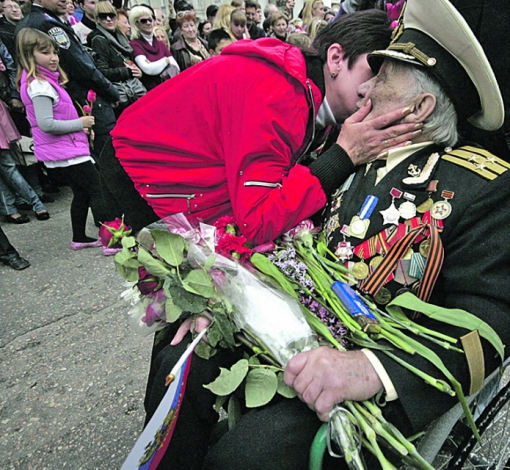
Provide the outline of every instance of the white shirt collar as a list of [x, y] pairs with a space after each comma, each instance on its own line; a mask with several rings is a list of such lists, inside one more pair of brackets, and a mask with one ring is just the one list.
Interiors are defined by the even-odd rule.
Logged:
[[317, 129], [323, 129], [331, 125], [336, 126], [337, 124], [335, 118], [329, 105], [325, 97], [319, 109], [316, 120], [315, 124]]

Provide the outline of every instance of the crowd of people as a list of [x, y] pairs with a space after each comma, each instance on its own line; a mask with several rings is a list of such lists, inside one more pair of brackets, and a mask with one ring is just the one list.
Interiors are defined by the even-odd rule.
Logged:
[[[0, 0], [1, 114], [0, 211], [9, 223], [22, 224], [29, 218], [19, 212], [18, 196], [41, 221], [50, 217], [44, 203], [52, 198], [26, 181], [33, 172], [14, 160], [22, 135], [32, 139], [37, 169], [47, 176], [58, 175], [72, 188], [71, 218], [73, 251], [102, 245], [85, 231], [89, 207], [97, 226], [121, 216], [134, 232], [164, 216], [183, 212], [210, 223], [223, 216], [233, 216], [245, 238], [256, 245], [273, 240], [307, 217], [314, 217], [323, 228], [329, 248], [348, 269], [357, 263], [367, 269], [354, 280], [355, 288], [372, 295], [380, 308], [405, 290], [438, 306], [469, 311], [492, 326], [508, 344], [510, 299], [506, 288], [510, 263], [505, 221], [510, 194], [507, 131], [509, 60], [498, 60], [506, 42], [504, 16], [485, 1], [435, 0], [382, 1], [346, 0], [327, 9], [321, 0], [310, 0], [296, 13], [294, 0], [268, 4], [264, 9], [254, 0], [233, 0], [230, 4], [208, 6], [204, 20], [197, 17], [191, 2], [176, 0], [167, 19], [163, 11], [142, 3], [131, 8], [108, 1], [35, 0], [21, 11], [17, 0]], [[193, 359], [179, 420], [160, 468], [201, 469], [305, 469], [309, 447], [321, 421], [326, 421], [334, 405], [344, 400], [364, 400], [380, 394], [389, 402], [385, 410], [398, 420], [405, 434], [415, 434], [454, 404], [454, 400], [425, 388], [420, 380], [378, 351], [352, 350], [343, 352], [323, 347], [295, 355], [285, 370], [284, 381], [296, 390], [298, 398], [272, 401], [261, 410], [244, 410], [239, 424], [211, 444], [218, 417], [213, 407], [215, 396], [202, 386], [217, 376], [218, 366], [231, 367], [240, 352], [221, 351], [209, 360]], [[154, 346], [145, 404], [149, 420], [166, 392], [165, 378], [191, 339], [191, 325], [205, 327], [208, 319], [195, 315], [192, 322], [175, 322], [173, 330]], [[499, 365], [493, 346], [480, 337], [471, 353], [438, 352], [467, 391]], [[14, 269], [29, 267], [0, 230], [0, 260]], [[466, 329], [422, 318], [425, 327], [462, 339]], [[432, 366], [411, 358], [412, 365], [428, 372]], [[492, 17], [489, 36], [480, 17]], [[489, 150], [470, 142], [478, 136]], [[325, 468], [337, 468], [337, 462], [326, 459]], [[411, 267], [418, 257], [423, 271]], [[116, 249], [102, 248], [105, 255], [115, 254]]]
[[[238, 40], [271, 37], [302, 47], [309, 47], [313, 39], [328, 21], [343, 13], [337, 3], [326, 9], [321, 1], [308, 1], [294, 20], [295, 0], [289, 0], [281, 4], [269, 3], [264, 9], [264, 22], [260, 4], [255, 1], [232, 0], [231, 4], [208, 6], [204, 21], [197, 18], [193, 6], [185, 0], [176, 0], [175, 5], [169, 4], [169, 18], [162, 9], [143, 4], [123, 10], [122, 4], [108, 1], [84, 0], [63, 2], [3, 0], [0, 4], [0, 109], [2, 126], [0, 170], [0, 213], [9, 224], [24, 224], [30, 222], [27, 209], [39, 220], [48, 220], [50, 215], [45, 204], [53, 202], [59, 184], [69, 184], [73, 191], [71, 214], [73, 233], [71, 245], [73, 250], [100, 246], [96, 239], [85, 235], [84, 224], [90, 206], [96, 225], [120, 214], [121, 206], [109, 186], [105, 170], [101, 171], [101, 155], [116, 120], [127, 107], [150, 90], [188, 68], [206, 59], [219, 55], [226, 46]], [[90, 116], [66, 115], [64, 120], [74, 120], [74, 125], [59, 123], [55, 89], [43, 86], [42, 90], [34, 91], [45, 79], [46, 72], [38, 73], [40, 64], [35, 61], [36, 71], [27, 70], [29, 94], [22, 101], [20, 93], [22, 71], [18, 55], [24, 44], [16, 44], [21, 28], [35, 28], [49, 34], [66, 53], [60, 55], [64, 66], [58, 68], [59, 84], [69, 83], [60, 92], [69, 94], [70, 102], [80, 104], [79, 113], [83, 113], [87, 88], [98, 93], [99, 100]], [[41, 149], [50, 140], [60, 146], [66, 140], [83, 140], [83, 133], [89, 133], [89, 149], [82, 148], [75, 157], [75, 148], [61, 160], [53, 161], [54, 150], [46, 152]], [[73, 172], [81, 175], [85, 158], [89, 162], [85, 186], [71, 176]], [[111, 157], [113, 152], [105, 152], [103, 167], [119, 167]], [[40, 37], [32, 46], [38, 49], [50, 46]], [[114, 251], [103, 248], [104, 254], [111, 255]], [[28, 112], [35, 103], [33, 116]]]

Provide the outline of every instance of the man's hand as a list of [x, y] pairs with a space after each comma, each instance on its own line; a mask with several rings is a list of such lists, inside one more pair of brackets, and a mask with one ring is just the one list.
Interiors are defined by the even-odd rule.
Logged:
[[327, 347], [320, 347], [307, 352], [299, 353], [290, 360], [284, 372], [284, 380], [287, 385], [293, 387], [300, 399], [306, 403], [311, 409], [315, 411], [320, 419], [325, 422], [329, 420], [329, 414], [335, 405], [346, 400], [362, 401], [372, 397], [381, 390], [383, 386], [377, 374], [369, 361], [361, 351], [351, 351], [343, 352]]
[[413, 111], [409, 107], [392, 111], [370, 120], [364, 121], [371, 109], [370, 99], [366, 104], [344, 122], [340, 133], [337, 142], [347, 153], [355, 166], [368, 163], [390, 149], [412, 144], [412, 139], [418, 136], [421, 132], [422, 124], [412, 123], [397, 123]]

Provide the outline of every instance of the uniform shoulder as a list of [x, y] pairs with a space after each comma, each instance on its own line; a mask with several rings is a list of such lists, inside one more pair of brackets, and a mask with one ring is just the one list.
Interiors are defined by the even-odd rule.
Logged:
[[454, 149], [448, 149], [441, 157], [442, 160], [447, 161], [455, 165], [460, 166], [474, 173], [487, 180], [493, 180], [507, 172], [510, 168], [510, 164], [486, 150], [472, 145], [464, 145]]

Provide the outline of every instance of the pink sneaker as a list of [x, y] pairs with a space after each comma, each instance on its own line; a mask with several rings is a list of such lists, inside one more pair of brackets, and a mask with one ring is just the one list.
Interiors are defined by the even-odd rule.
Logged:
[[99, 247], [102, 246], [101, 240], [99, 239], [92, 242], [76, 242], [72, 241], [71, 244], [71, 249], [75, 251], [80, 250], [87, 248]]
[[112, 256], [121, 251], [122, 251], [122, 248], [111, 248], [104, 246], [102, 247], [103, 255], [106, 256]]

